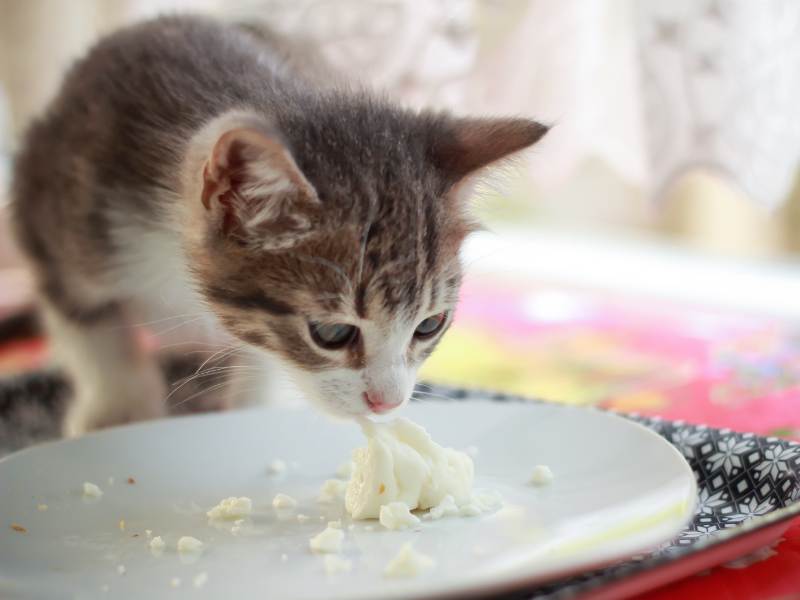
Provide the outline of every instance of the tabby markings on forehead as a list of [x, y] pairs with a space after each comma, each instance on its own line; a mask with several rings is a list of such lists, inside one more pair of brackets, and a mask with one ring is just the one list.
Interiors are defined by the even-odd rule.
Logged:
[[286, 316], [295, 314], [295, 310], [289, 305], [282, 301], [266, 296], [261, 290], [246, 294], [242, 294], [228, 290], [215, 286], [206, 286], [205, 291], [209, 298], [221, 304], [244, 310], [260, 310], [275, 316]]

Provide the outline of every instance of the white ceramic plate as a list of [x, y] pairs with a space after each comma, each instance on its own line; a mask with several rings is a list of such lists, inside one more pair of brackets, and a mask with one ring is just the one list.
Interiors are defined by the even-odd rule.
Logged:
[[[387, 531], [375, 522], [358, 522], [351, 531], [346, 517], [344, 554], [354, 562], [352, 572], [326, 576], [321, 556], [310, 554], [308, 540], [330, 520], [343, 517], [342, 504], [322, 505], [316, 501], [318, 489], [364, 440], [355, 424], [333, 422], [308, 410], [266, 409], [180, 418], [112, 429], [79, 439], [30, 448], [0, 461], [0, 598], [237, 598], [411, 598], [491, 592], [532, 584], [621, 559], [665, 541], [680, 531], [693, 513], [696, 491], [693, 473], [678, 451], [654, 433], [622, 418], [595, 410], [536, 404], [503, 404], [490, 402], [432, 402], [410, 406], [402, 413], [427, 428], [435, 441], [457, 448], [476, 447], [476, 487], [500, 491], [506, 504], [497, 514], [424, 522], [414, 531]], [[414, 579], [385, 579], [381, 570], [406, 540], [438, 561], [435, 568]], [[255, 515], [236, 533], [207, 523], [204, 511], [230, 495], [252, 497]], [[176, 553], [176, 540], [188, 534], [206, 543], [201, 556], [189, 559]], [[527, 484], [534, 464], [548, 464], [556, 475], [553, 484], [540, 489]], [[276, 492], [286, 492], [300, 501], [297, 510], [279, 514], [270, 504]], [[144, 530], [149, 529], [168, 543], [163, 556], [152, 556]], [[83, 481], [95, 482], [105, 493], [98, 501], [82, 498]], [[269, 474], [268, 464], [279, 457], [290, 465], [282, 475]], [[207, 572], [207, 584], [196, 589], [192, 579]], [[26, 527], [25, 534], [11, 529], [11, 523]], [[312, 516], [299, 524], [296, 513]], [[175, 577], [182, 581], [176, 590], [170, 583]]]

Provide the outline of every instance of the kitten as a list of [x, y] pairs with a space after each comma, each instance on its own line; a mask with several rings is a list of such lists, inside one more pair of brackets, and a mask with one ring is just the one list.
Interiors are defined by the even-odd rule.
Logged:
[[222, 357], [242, 345], [274, 357], [291, 374], [308, 397], [334, 414], [349, 416], [390, 411], [410, 397], [418, 367], [449, 327], [461, 280], [459, 246], [475, 225], [468, 215], [465, 196], [473, 177], [487, 166], [537, 142], [547, 127], [524, 119], [455, 118], [446, 114], [403, 110], [366, 91], [354, 91], [335, 79], [314, 52], [264, 29], [192, 17], [168, 17], [132, 26], [101, 40], [69, 73], [48, 112], [31, 127], [14, 166], [13, 207], [17, 237], [34, 270], [43, 314], [57, 354], [72, 379], [76, 393], [64, 426], [69, 436], [115, 423], [162, 416], [169, 387], [137, 333], [141, 319], [189, 315], [197, 327], [175, 326], [172, 349], [185, 350], [181, 343], [206, 343]]

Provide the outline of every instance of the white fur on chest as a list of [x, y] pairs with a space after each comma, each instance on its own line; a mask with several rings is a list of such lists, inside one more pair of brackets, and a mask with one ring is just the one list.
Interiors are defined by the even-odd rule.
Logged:
[[116, 287], [133, 299], [138, 319], [158, 338], [161, 345], [185, 343], [212, 344], [226, 345], [232, 343], [232, 337], [220, 327], [215, 317], [206, 306], [194, 286], [178, 236], [168, 230], [150, 227], [136, 222], [122, 222], [118, 219], [114, 229], [114, 239], [120, 250], [114, 276]]

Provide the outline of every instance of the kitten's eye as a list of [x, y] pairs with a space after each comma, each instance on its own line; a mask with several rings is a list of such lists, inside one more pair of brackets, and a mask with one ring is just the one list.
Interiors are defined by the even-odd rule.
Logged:
[[358, 328], [352, 325], [339, 323], [335, 324], [324, 324], [312, 322], [309, 325], [310, 335], [316, 344], [325, 349], [339, 349], [345, 347], [353, 341], [359, 332]]
[[417, 339], [423, 339], [431, 337], [437, 333], [442, 328], [446, 321], [448, 313], [447, 312], [443, 312], [427, 318], [420, 322], [415, 330], [414, 335]]

